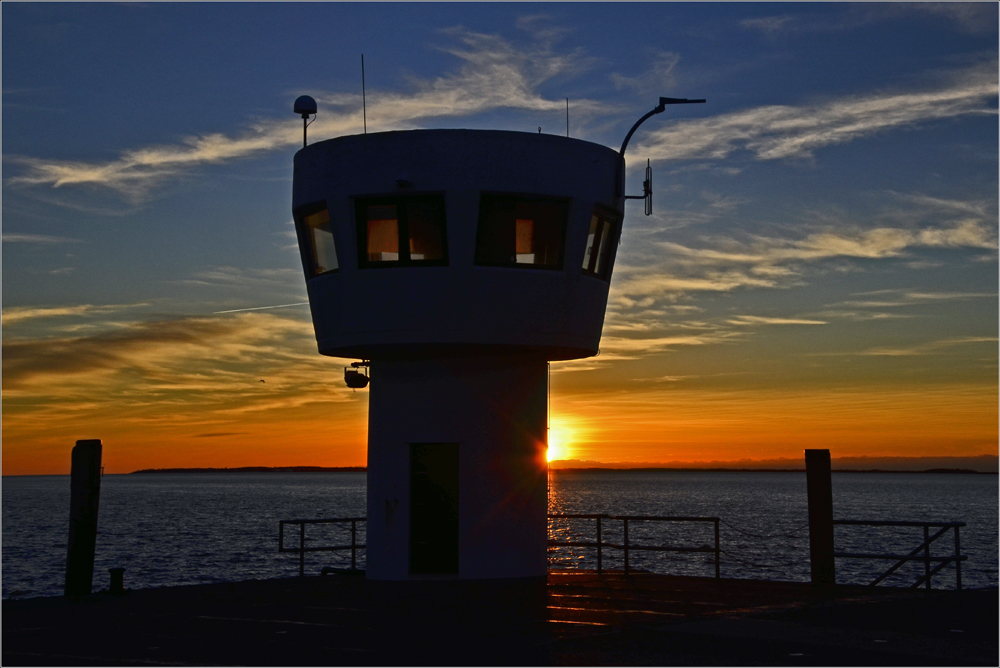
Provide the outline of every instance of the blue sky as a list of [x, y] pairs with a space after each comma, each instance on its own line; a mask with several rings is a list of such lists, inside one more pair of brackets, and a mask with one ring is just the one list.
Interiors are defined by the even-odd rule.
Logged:
[[[628, 146], [629, 192], [638, 192], [646, 159], [654, 164], [654, 216], [629, 203], [600, 357], [558, 366], [553, 403], [576, 433], [580, 456], [614, 458], [596, 445], [609, 434], [605, 423], [587, 418], [598, 404], [632, 416], [636, 435], [628, 460], [728, 456], [721, 445], [709, 453], [707, 406], [724, 405], [749, 434], [754, 398], [770, 392], [791, 422], [825, 411], [804, 398], [847, 393], [835, 411], [864, 410], [875, 395], [889, 402], [861, 451], [905, 455], [911, 415], [929, 411], [935, 425], [980, 423], [981, 430], [913, 448], [912, 452], [996, 453], [997, 301], [997, 4], [596, 3], [394, 4], [3, 3], [3, 218], [4, 464], [30, 459], [111, 409], [133, 428], [129, 448], [144, 448], [135, 430], [157, 435], [162, 444], [201, 434], [236, 434], [245, 420], [327, 410], [346, 462], [363, 450], [365, 400], [337, 381], [341, 362], [316, 356], [306, 307], [217, 313], [307, 301], [290, 222], [291, 158], [301, 143], [301, 122], [290, 110], [298, 94], [315, 96], [321, 110], [309, 133], [313, 141], [362, 131], [360, 58], [365, 56], [368, 131], [442, 127], [491, 128], [565, 134], [565, 98], [570, 98], [570, 135], [617, 148], [631, 124], [663, 96], [708, 98], [706, 105], [676, 106], [646, 122]], [[765, 430], [742, 446], [775, 456], [787, 452]], [[266, 397], [244, 382], [266, 372], [276, 381]], [[682, 428], [663, 421], [672, 410], [691, 416]], [[669, 434], [703, 430], [684, 441]]]

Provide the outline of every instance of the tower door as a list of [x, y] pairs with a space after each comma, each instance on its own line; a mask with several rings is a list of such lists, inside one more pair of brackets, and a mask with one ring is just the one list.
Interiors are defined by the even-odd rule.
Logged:
[[458, 574], [459, 468], [458, 464], [459, 446], [454, 443], [416, 443], [410, 445], [410, 572], [416, 574]]

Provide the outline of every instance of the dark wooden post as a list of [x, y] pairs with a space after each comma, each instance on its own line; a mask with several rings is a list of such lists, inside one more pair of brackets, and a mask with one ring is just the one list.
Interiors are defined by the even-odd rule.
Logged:
[[829, 450], [807, 450], [805, 454], [807, 485], [811, 570], [811, 580], [814, 585], [835, 585], [835, 575], [833, 513], [831, 475], [831, 459]]
[[109, 593], [114, 594], [124, 594], [125, 592], [123, 578], [124, 573], [126, 569], [119, 567], [109, 569], [110, 578]]
[[101, 477], [102, 443], [99, 439], [87, 440], [78, 440], [71, 454], [71, 500], [65, 590], [65, 596], [89, 595], [92, 589]]
[[597, 549], [597, 571], [599, 575], [603, 573], [602, 564], [602, 519], [600, 515], [596, 519]]
[[630, 571], [629, 564], [629, 535], [628, 526], [629, 521], [627, 518], [623, 520], [623, 533], [624, 539], [623, 543], [624, 557], [624, 574], [628, 576]]

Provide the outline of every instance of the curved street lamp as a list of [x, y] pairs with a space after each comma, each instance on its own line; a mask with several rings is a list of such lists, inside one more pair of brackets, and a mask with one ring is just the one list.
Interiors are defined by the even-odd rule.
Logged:
[[[660, 97], [658, 105], [639, 119], [631, 128], [625, 138], [619, 152], [622, 159], [621, 165], [624, 165], [624, 153], [631, 138], [640, 125], [652, 116], [661, 113], [665, 110], [666, 105], [705, 103], [706, 99], [695, 99]], [[643, 185], [643, 195], [631, 196], [624, 195], [624, 199], [646, 199], [645, 214], [649, 216], [652, 212], [652, 195], [651, 168], [647, 160], [646, 180]], [[624, 189], [624, 169], [620, 166], [621, 172], [618, 181], [619, 185], [618, 196], [622, 196]]]

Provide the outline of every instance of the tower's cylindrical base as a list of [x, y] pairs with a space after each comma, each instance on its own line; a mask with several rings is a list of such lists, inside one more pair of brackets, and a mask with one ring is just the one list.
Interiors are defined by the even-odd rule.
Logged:
[[367, 577], [382, 580], [457, 578], [467, 579], [544, 577], [547, 570], [547, 493], [546, 466], [547, 368], [544, 358], [523, 356], [467, 356], [418, 360], [373, 360], [369, 415], [368, 478]]

